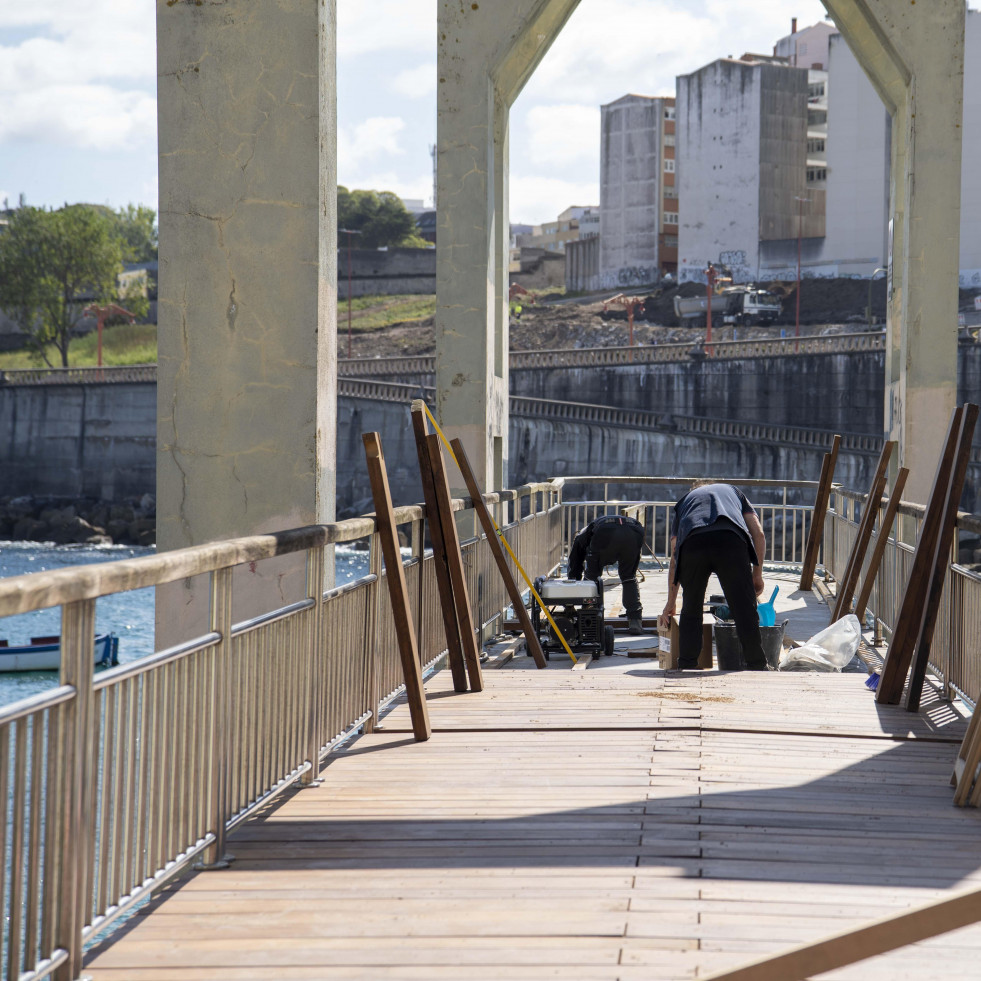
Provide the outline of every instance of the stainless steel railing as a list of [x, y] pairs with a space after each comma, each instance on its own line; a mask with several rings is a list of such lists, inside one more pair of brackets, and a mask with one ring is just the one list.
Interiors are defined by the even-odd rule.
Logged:
[[[955, 540], [948, 560], [946, 576], [930, 657], [930, 669], [942, 683], [946, 696], [961, 695], [974, 705], [981, 694], [981, 574], [958, 563], [959, 541], [981, 537], [981, 516], [960, 512], [957, 518]], [[922, 505], [904, 501], [900, 505], [894, 530], [890, 535], [873, 586], [867, 614], [872, 620], [877, 638], [890, 639], [896, 623], [911, 569], [916, 542], [925, 511]], [[867, 506], [867, 494], [838, 487], [832, 494], [823, 535], [823, 560], [826, 571], [836, 579], [842, 576], [856, 536], [862, 508]], [[860, 583], [866, 579], [872, 548], [870, 544], [860, 576]]]
[[[401, 686], [401, 671], [374, 520], [367, 518], [224, 542], [137, 559], [0, 580], [0, 617], [58, 605], [62, 610], [62, 683], [51, 691], [0, 709], [0, 840], [7, 877], [0, 876], [0, 911], [3, 917], [1, 977], [23, 981], [49, 976], [71, 981], [80, 975], [84, 945], [197, 858], [206, 867], [222, 864], [226, 834], [287, 786], [310, 783], [330, 749], [358, 727], [369, 728]], [[201, 575], [211, 577], [210, 630], [191, 642], [94, 675], [94, 611], [97, 597]], [[531, 575], [547, 574], [558, 562], [561, 483], [543, 483], [486, 497], [503, 532]], [[306, 553], [307, 598], [242, 623], [231, 623], [235, 567], [295, 552]], [[396, 522], [406, 527], [413, 546], [406, 574], [423, 665], [431, 668], [446, 649], [432, 554], [423, 550], [425, 511], [417, 506], [396, 509]], [[485, 539], [474, 537], [465, 543], [464, 558], [476, 624], [492, 624], [509, 603]], [[323, 592], [324, 552], [335, 543], [368, 541], [370, 573], [353, 583]]]

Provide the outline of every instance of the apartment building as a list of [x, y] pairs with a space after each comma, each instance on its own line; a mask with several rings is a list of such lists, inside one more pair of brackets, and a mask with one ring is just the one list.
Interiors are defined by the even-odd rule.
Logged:
[[630, 94], [601, 108], [599, 281], [602, 289], [615, 289], [652, 284], [668, 273], [674, 274], [677, 269], [678, 192], [675, 181], [676, 166], [675, 98], [651, 97]]

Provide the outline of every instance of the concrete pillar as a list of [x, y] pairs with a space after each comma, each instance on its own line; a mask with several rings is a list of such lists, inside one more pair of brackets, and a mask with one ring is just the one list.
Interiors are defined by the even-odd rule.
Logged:
[[462, 440], [481, 486], [488, 490], [503, 487], [507, 480], [508, 386], [508, 316], [507, 311], [509, 224], [507, 193], [509, 108], [579, 0], [485, 0], [463, 3], [458, 0], [440, 0], [438, 11], [437, 240], [436, 377], [439, 423]]
[[[198, 3], [157, 0], [159, 170], [158, 547], [163, 550], [333, 520], [335, 492], [336, 366], [336, 0]], [[206, 625], [207, 583], [194, 582], [157, 591], [158, 643], [173, 643]], [[286, 601], [304, 596], [303, 556], [241, 572], [235, 620], [255, 613], [261, 592]]]
[[965, 5], [963, 0], [935, 0], [928, 4], [898, 4], [891, 0], [824, 0], [825, 4], [892, 116], [891, 219], [885, 401], [885, 437], [899, 440], [900, 464], [911, 468], [906, 496], [924, 503], [929, 493], [943, 436], [956, 401], [957, 326]]

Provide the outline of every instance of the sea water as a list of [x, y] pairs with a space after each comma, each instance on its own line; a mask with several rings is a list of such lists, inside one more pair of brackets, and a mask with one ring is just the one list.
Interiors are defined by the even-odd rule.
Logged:
[[[0, 542], [0, 579], [25, 574], [154, 555], [156, 550], [152, 547], [67, 545], [59, 546], [26, 542]], [[152, 653], [154, 649], [154, 588], [143, 588], [100, 598], [96, 603], [96, 634], [115, 633], [119, 639], [118, 662], [127, 663]], [[61, 635], [61, 612], [58, 606], [0, 619], [0, 637], [13, 646], [29, 644], [32, 637]], [[58, 673], [54, 671], [0, 673], [0, 705], [5, 705], [58, 685]], [[336, 546], [336, 582], [343, 585], [367, 573], [368, 553], [345, 546]]]

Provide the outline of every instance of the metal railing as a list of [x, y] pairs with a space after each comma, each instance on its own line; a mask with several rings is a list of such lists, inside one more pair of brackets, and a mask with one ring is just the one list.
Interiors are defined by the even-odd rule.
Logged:
[[[981, 575], [958, 563], [959, 540], [981, 538], [981, 516], [960, 512], [957, 518], [955, 536], [948, 562], [941, 603], [930, 653], [929, 667], [940, 681], [946, 697], [962, 696], [973, 706], [981, 694]], [[894, 529], [888, 540], [873, 585], [867, 612], [878, 640], [891, 638], [910, 575], [915, 546], [925, 512], [924, 505], [903, 501], [899, 507]], [[867, 506], [867, 494], [838, 487], [833, 490], [823, 533], [823, 562], [826, 572], [837, 580], [842, 576], [856, 537], [862, 509]], [[859, 579], [862, 584], [867, 576], [872, 550], [869, 546]], [[880, 504], [879, 521], [885, 504]]]
[[[577, 532], [597, 516], [610, 513], [622, 513], [637, 518], [645, 527], [645, 547], [659, 559], [664, 560], [669, 556], [673, 505], [686, 493], [692, 482], [692, 477], [567, 476], [563, 478], [564, 494], [573, 486], [587, 488], [599, 485], [603, 491], [591, 499], [563, 501], [563, 534], [565, 543], [569, 545]], [[720, 480], [731, 482], [747, 495], [759, 515], [766, 539], [766, 563], [772, 565], [796, 565], [802, 563], [813, 510], [813, 500], [817, 484], [813, 481], [782, 481], [758, 479], [736, 480], [720, 476]], [[610, 500], [610, 490], [628, 485], [632, 488], [638, 485], [650, 485], [653, 489], [675, 495], [656, 500]]]
[[90, 367], [69, 367], [22, 369], [12, 369], [0, 371], [0, 385], [40, 385], [107, 383], [157, 382], [157, 366], [153, 364], [137, 365]]
[[[363, 518], [185, 549], [150, 557], [0, 579], [0, 617], [60, 605], [62, 613], [62, 667], [59, 687], [0, 709], [0, 833], [6, 877], [0, 876], [0, 911], [4, 920], [0, 974], [4, 979], [78, 978], [85, 944], [197, 858], [207, 867], [222, 865], [226, 834], [287, 786], [310, 783], [333, 746], [361, 727], [370, 729], [383, 706], [401, 690], [401, 669], [374, 519]], [[210, 629], [193, 641], [93, 675], [95, 604], [98, 597], [202, 575], [210, 576]], [[549, 574], [561, 555], [561, 483], [544, 483], [486, 496], [487, 503], [520, 561], [532, 575]], [[424, 507], [396, 508], [396, 522], [408, 529], [413, 555], [404, 563], [422, 663], [431, 669], [446, 648], [432, 553], [424, 550]], [[306, 598], [233, 625], [234, 568], [292, 553], [306, 554]], [[490, 625], [510, 604], [485, 538], [464, 542], [464, 559], [475, 624]], [[370, 572], [354, 583], [323, 591], [325, 551], [335, 544], [367, 539]], [[454, 501], [455, 510], [465, 510], [470, 502]]]

